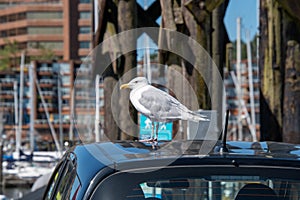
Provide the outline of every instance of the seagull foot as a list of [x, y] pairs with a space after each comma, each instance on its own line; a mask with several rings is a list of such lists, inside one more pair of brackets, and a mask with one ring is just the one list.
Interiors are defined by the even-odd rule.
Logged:
[[153, 138], [149, 139], [139, 140], [139, 142], [143, 142], [148, 143], [152, 145], [152, 149], [155, 150], [156, 150], [158, 146], [158, 142], [157, 138]]
[[139, 142], [143, 142], [150, 143], [157, 142], [157, 138], [150, 138], [152, 139], [147, 139], [139, 140]]

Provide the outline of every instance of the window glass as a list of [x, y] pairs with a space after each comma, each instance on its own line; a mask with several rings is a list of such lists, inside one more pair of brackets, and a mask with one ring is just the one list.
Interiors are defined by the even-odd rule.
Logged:
[[[56, 171], [54, 171], [50, 181], [49, 182], [47, 190], [45, 193], [44, 199], [46, 200], [50, 200], [53, 195], [55, 191], [55, 188], [59, 181], [59, 177], [63, 169], [64, 163], [60, 163], [57, 168]], [[38, 118], [42, 119], [42, 118], [46, 116], [38, 116]]]
[[53, 49], [63, 49], [63, 42], [37, 42], [31, 41], [33, 42], [28, 42], [27, 45], [28, 48], [38, 48]]
[[80, 48], [88, 48], [86, 49], [90, 48], [90, 42], [86, 41], [82, 42], [80, 42], [79, 45]]
[[[77, 194], [81, 187], [81, 183], [80, 180], [77, 175], [76, 170], [76, 159], [72, 158], [73, 154], [70, 154], [68, 157], [62, 172], [61, 173], [59, 181], [57, 183], [57, 187], [55, 188], [55, 192], [49, 192], [54, 190], [53, 189], [52, 184], [51, 184], [47, 193], [46, 194], [46, 199], [49, 199], [48, 196], [53, 197], [57, 200], [68, 199], [76, 199]], [[47, 194], [51, 193], [51, 195]]]
[[86, 34], [91, 32], [91, 27], [87, 26], [83, 26], [79, 28], [81, 29], [78, 31], [82, 34]]
[[[132, 189], [132, 191], [125, 197], [128, 199], [135, 199], [138, 194], [134, 192], [139, 188], [143, 191], [140, 194], [143, 198], [154, 198], [167, 200], [172, 199], [182, 199], [191, 200], [195, 199], [206, 200], [220, 199], [221, 200], [234, 199], [238, 196], [252, 196], [254, 200], [257, 196], [267, 196], [276, 198], [282, 194], [285, 194], [285, 199], [299, 199], [299, 183], [289, 181], [271, 180], [270, 179], [262, 180], [258, 177], [253, 177], [242, 176], [238, 177], [225, 176], [216, 178], [218, 179], [223, 179], [226, 181], [213, 180], [209, 181], [209, 180], [195, 178], [179, 179], [169, 179], [143, 182], [137, 187]], [[285, 191], [281, 191], [283, 190], [282, 186], [289, 184]], [[236, 180], [229, 180], [231, 179], [238, 179]]]
[[63, 13], [61, 12], [57, 12], [54, 11], [50, 12], [28, 12], [26, 15], [28, 20], [29, 19], [62, 19], [63, 15]]
[[27, 30], [28, 34], [62, 34], [63, 32], [63, 28], [61, 27], [28, 27]]
[[70, 64], [68, 63], [60, 63], [60, 68], [59, 66], [60, 71], [62, 74], [66, 73], [70, 73]]
[[[266, 173], [264, 168], [261, 173], [256, 168], [252, 171], [254, 175], [245, 175], [245, 172], [238, 175], [234, 175], [234, 172], [222, 175], [209, 175], [212, 170], [220, 172], [227, 169], [197, 169], [187, 167], [177, 169], [171, 168], [151, 172], [139, 173], [119, 173], [110, 177], [109, 179], [106, 179], [99, 184], [91, 199], [101, 199], [105, 197], [111, 200], [122, 199], [130, 200], [145, 199], [149, 198], [152, 199], [172, 200], [176, 199], [195, 200], [193, 199], [202, 200], [223, 200], [236, 199], [238, 195], [248, 197], [248, 199], [260, 199], [267, 196], [275, 199], [282, 198], [287, 200], [300, 199], [300, 184], [299, 180], [287, 179], [283, 172], [283, 171], [278, 170], [274, 178], [256, 174]], [[114, 190], [114, 193], [109, 192], [112, 185], [122, 187], [122, 190]], [[297, 171], [289, 172], [289, 174], [297, 173]], [[283, 178], [280, 178], [276, 175], [283, 175]], [[201, 170], [205, 170], [205, 175], [204, 172]]]
[[82, 11], [84, 12], [80, 12], [80, 19], [91, 19], [91, 13], [87, 11]]
[[91, 3], [91, 0], [80, 0], [80, 3]]
[[62, 83], [63, 85], [68, 84], [72, 83], [71, 82], [70, 76], [66, 75], [67, 76], [62, 75], [61, 77]]

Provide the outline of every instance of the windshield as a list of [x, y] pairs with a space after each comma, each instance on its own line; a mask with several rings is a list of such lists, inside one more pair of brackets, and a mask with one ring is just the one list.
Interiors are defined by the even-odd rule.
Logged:
[[167, 179], [143, 182], [131, 191], [131, 193], [126, 196], [126, 199], [136, 199], [139, 195], [134, 193], [141, 187], [142, 193], [140, 194], [141, 199], [145, 198], [154, 197], [158, 199], [163, 199], [167, 200], [172, 199], [178, 199], [195, 200], [193, 199], [210, 200], [221, 199], [223, 200], [248, 197], [252, 197], [253, 199], [274, 197], [274, 199], [281, 197], [285, 199], [299, 199], [299, 183], [290, 181], [274, 180], [269, 179], [265, 180], [260, 180], [260, 178], [251, 176], [239, 177], [231, 176], [230, 179], [237, 179], [230, 181], [209, 181], [201, 178], [171, 179]]
[[[128, 200], [149, 199], [178, 200], [176, 199], [191, 200], [209, 200], [254, 199], [286, 199], [284, 200], [300, 199], [300, 184], [299, 180], [283, 178], [285, 173], [281, 169], [272, 177], [268, 176], [274, 172], [265, 171], [266, 169], [245, 170], [242, 174], [237, 168], [237, 173], [233, 172], [229, 175], [224, 169], [224, 174], [221, 174], [222, 168], [216, 168], [213, 170], [208, 170], [204, 169], [188, 167], [184, 169], [167, 169], [143, 173], [119, 173], [109, 177], [99, 184], [94, 194], [92, 199], [124, 199]], [[215, 170], [215, 175], [210, 173]], [[290, 172], [294, 173], [292, 169]]]

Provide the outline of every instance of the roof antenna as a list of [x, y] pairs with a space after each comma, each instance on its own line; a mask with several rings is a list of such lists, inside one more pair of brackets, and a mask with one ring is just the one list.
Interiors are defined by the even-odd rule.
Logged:
[[220, 150], [220, 152], [221, 154], [225, 152], [229, 152], [228, 148], [227, 147], [227, 132], [229, 117], [229, 109], [227, 109], [226, 114], [225, 128], [224, 129], [222, 135], [223, 136], [222, 143]]

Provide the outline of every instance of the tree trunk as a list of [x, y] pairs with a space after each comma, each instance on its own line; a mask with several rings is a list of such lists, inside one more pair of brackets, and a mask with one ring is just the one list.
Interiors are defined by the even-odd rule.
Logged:
[[300, 48], [299, 44], [295, 41], [289, 41], [288, 44], [285, 74], [284, 100], [283, 112], [284, 110], [283, 131], [284, 129], [283, 141], [290, 143], [300, 143], [300, 127], [299, 123], [300, 115], [300, 102], [299, 104], [300, 94]]
[[281, 53], [280, 49], [281, 41], [281, 31], [279, 26], [278, 21], [282, 20], [278, 9], [278, 5], [275, 1], [271, 0], [262, 0], [260, 7], [260, 31], [261, 35], [260, 46], [260, 60], [259, 67], [260, 65], [261, 85], [261, 94], [260, 107], [261, 113], [260, 117], [261, 127], [261, 140], [266, 140], [281, 141], [282, 133], [282, 99], [283, 95], [282, 86], [282, 70], [284, 67], [281, 61]]
[[[300, 13], [299, 3], [293, 0], [285, 1], [261, 0], [260, 3], [260, 32], [261, 36], [260, 43], [260, 58], [259, 62], [261, 81], [260, 117], [261, 129], [261, 140], [269, 140], [280, 141], [284, 138], [285, 142], [291, 136], [290, 131], [286, 126], [283, 129], [283, 124], [286, 120], [287, 114], [285, 111], [287, 101], [285, 97], [285, 90], [290, 91], [290, 85], [285, 86], [285, 84], [290, 82], [284, 79], [288, 77], [284, 74], [289, 72], [289, 62], [286, 58], [287, 56], [286, 49], [288, 48], [287, 41], [292, 40], [300, 41], [299, 35], [300, 33], [300, 21], [296, 13]], [[294, 119], [299, 121], [299, 116]], [[291, 5], [293, 5], [293, 9], [291, 9]], [[292, 1], [296, 4], [291, 4]]]
[[[132, 123], [128, 123], [128, 118], [132, 118], [134, 122], [137, 122], [137, 115], [135, 109], [130, 105], [130, 109], [124, 105], [128, 105], [129, 97], [129, 90], [120, 92], [119, 104], [120, 106], [120, 114], [119, 116], [120, 126], [122, 130], [121, 137], [122, 140], [128, 139], [132, 139], [132, 135], [137, 133], [136, 126], [133, 126]], [[118, 16], [119, 32], [125, 31], [131, 29], [133, 29], [137, 27], [136, 1], [120, 0], [118, 6]], [[122, 78], [122, 83], [126, 83], [130, 81], [134, 77], [136, 76], [136, 70], [132, 70], [132, 68], [135, 68], [137, 64], [136, 57], [136, 51], [128, 53], [124, 56], [125, 61], [123, 68], [120, 72], [119, 77], [120, 77], [126, 73], [130, 74]], [[120, 44], [123, 49], [127, 48], [132, 49], [136, 49], [136, 38], [133, 36], [128, 36], [127, 41], [120, 41]], [[130, 114], [132, 116], [127, 116]]]
[[[112, 88], [114, 88], [117, 83], [117, 82], [114, 78], [110, 77], [106, 77], [104, 80], [104, 106], [105, 110], [104, 119], [104, 132], [107, 138], [111, 141], [118, 140], [119, 138], [119, 132], [118, 127], [112, 113], [112, 109], [111, 107], [112, 105], [117, 106], [119, 106], [118, 101], [118, 99], [111, 98], [112, 96], [112, 92], [113, 92]], [[117, 108], [114, 110], [118, 110]]]
[[[212, 58], [218, 68], [213, 68], [212, 74], [213, 80], [217, 80], [218, 79], [214, 77], [219, 73], [223, 76], [223, 67], [225, 63], [225, 59], [226, 45], [229, 41], [225, 26], [223, 22], [223, 21], [228, 3], [228, 1], [225, 1], [212, 11], [212, 30], [213, 28], [212, 37]], [[222, 85], [217, 81], [213, 81], [212, 86], [212, 98], [211, 96], [212, 105], [215, 105], [216, 110], [222, 110], [223, 104], [222, 106], [223, 102], [222, 96], [227, 94], [223, 94]], [[217, 127], [222, 128], [222, 113], [216, 113], [218, 114], [217, 119]], [[219, 130], [220, 133], [223, 129]]]

